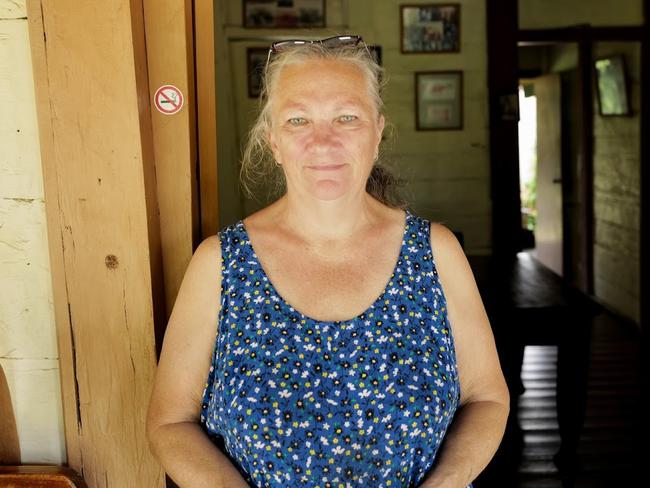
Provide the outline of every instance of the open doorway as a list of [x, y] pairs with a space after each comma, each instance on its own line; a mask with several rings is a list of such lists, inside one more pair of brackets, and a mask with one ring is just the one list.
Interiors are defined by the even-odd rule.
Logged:
[[523, 80], [519, 90], [520, 105], [519, 142], [520, 190], [523, 234], [525, 238], [524, 247], [529, 249], [538, 260], [559, 275], [563, 276], [563, 229], [561, 159], [561, 107], [559, 74], [547, 74], [533, 79]]
[[573, 179], [567, 174], [577, 170], [577, 160], [571, 149], [576, 146], [574, 109], [577, 105], [575, 98], [577, 61], [577, 50], [575, 45], [565, 45], [521, 46], [519, 50], [520, 74], [519, 96], [520, 118], [518, 126], [520, 183], [523, 247], [536, 257], [540, 262], [560, 276], [564, 276], [567, 268], [571, 268], [572, 264], [570, 249], [575, 227], [570, 225], [569, 209], [575, 207], [577, 198], [577, 189], [572, 186]]
[[537, 98], [534, 93], [534, 88], [532, 84], [522, 81], [519, 86], [518, 95], [520, 111], [520, 119], [518, 123], [518, 138], [520, 189], [522, 237], [522, 248], [526, 250], [535, 248], [535, 234], [537, 218], [537, 206], [536, 201], [537, 189]]

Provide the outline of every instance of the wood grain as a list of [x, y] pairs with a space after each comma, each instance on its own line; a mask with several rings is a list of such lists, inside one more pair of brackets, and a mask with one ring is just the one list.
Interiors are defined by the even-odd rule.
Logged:
[[[43, 31], [36, 29], [31, 39], [43, 38], [35, 73], [38, 97], [38, 110], [46, 188], [48, 226], [59, 337], [66, 429], [70, 464], [81, 472], [90, 487], [127, 486], [163, 486], [163, 472], [150, 453], [145, 438], [145, 416], [155, 368], [154, 324], [164, 318], [161, 252], [146, 65], [142, 1], [114, 0], [103, 2], [100, 16], [95, 4], [64, 0], [45, 0], [40, 3]], [[78, 447], [75, 442], [74, 430], [78, 430]], [[38, 6], [28, 9], [28, 17]]]
[[[182, 109], [174, 115], [164, 115], [152, 106], [151, 117], [156, 172], [155, 177], [160, 217], [160, 229], [167, 315], [170, 314], [185, 271], [193, 252], [193, 235], [199, 232], [196, 168], [196, 107], [194, 77], [194, 58], [192, 24], [192, 2], [188, 0], [143, 0], [146, 44], [146, 65], [148, 73], [149, 97], [152, 102], [156, 91], [161, 86], [171, 84], [180, 90], [185, 99]], [[160, 339], [162, 331], [157, 331]]]
[[87, 486], [83, 479], [73, 470], [67, 467], [53, 466], [0, 466], [0, 485], [4, 488], [20, 488], [24, 487], [35, 488], [86, 488]]
[[27, 11], [38, 123], [41, 154], [49, 253], [53, 295], [62, 397], [67, 461], [74, 469], [81, 470], [83, 465], [79, 437], [79, 417], [77, 388], [75, 374], [76, 363], [64, 262], [63, 250], [63, 240], [57, 169], [55, 162], [56, 145], [51, 121], [47, 59], [41, 0], [30, 0], [26, 5]]
[[217, 153], [217, 130], [215, 56], [215, 40], [214, 7], [213, 2], [209, 0], [195, 0], [194, 5], [195, 22], [196, 70], [198, 122], [198, 145], [200, 172], [201, 222], [201, 234], [203, 238], [210, 236], [216, 233], [220, 229], [218, 194]]

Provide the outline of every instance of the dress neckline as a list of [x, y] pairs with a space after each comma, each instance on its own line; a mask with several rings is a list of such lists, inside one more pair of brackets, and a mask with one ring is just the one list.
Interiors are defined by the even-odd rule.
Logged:
[[351, 318], [342, 320], [321, 320], [313, 318], [303, 313], [298, 309], [289, 303], [278, 291], [264, 269], [251, 242], [250, 236], [242, 219], [237, 224], [241, 230], [245, 238], [245, 245], [249, 246], [252, 252], [254, 264], [261, 274], [268, 285], [270, 292], [276, 296], [282, 305], [298, 315], [301, 319], [308, 322], [326, 325], [337, 325], [355, 322], [375, 309], [378, 304], [383, 301], [388, 292], [391, 287], [391, 281], [396, 274], [401, 262], [403, 262], [406, 244], [406, 238], [411, 224], [412, 214], [407, 210], [405, 210], [404, 227], [400, 249], [395, 263], [383, 289], [379, 296], [362, 312]]

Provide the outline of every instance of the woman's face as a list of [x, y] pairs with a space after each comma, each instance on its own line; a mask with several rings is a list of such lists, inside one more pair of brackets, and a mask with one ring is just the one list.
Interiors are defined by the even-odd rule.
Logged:
[[346, 62], [334, 60], [312, 60], [299, 64], [285, 66], [280, 73], [271, 105], [271, 128], [269, 140], [275, 159], [282, 167], [286, 176], [288, 192], [295, 192], [323, 200], [334, 200], [350, 193], [363, 192], [376, 156], [384, 124], [383, 116], [378, 114], [369, 95], [367, 82], [358, 67]]

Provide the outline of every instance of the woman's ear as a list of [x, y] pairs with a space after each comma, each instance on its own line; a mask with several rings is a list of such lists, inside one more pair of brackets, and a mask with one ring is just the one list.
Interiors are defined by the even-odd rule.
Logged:
[[275, 136], [271, 130], [269, 130], [267, 134], [267, 139], [269, 146], [270, 147], [274, 158], [276, 162], [277, 163], [281, 165], [281, 162], [279, 158], [279, 152], [277, 142]]
[[378, 137], [376, 142], [377, 146], [379, 145], [382, 139], [383, 132], [385, 125], [385, 120], [384, 116], [380, 113], [378, 120], [377, 129], [378, 133]]

